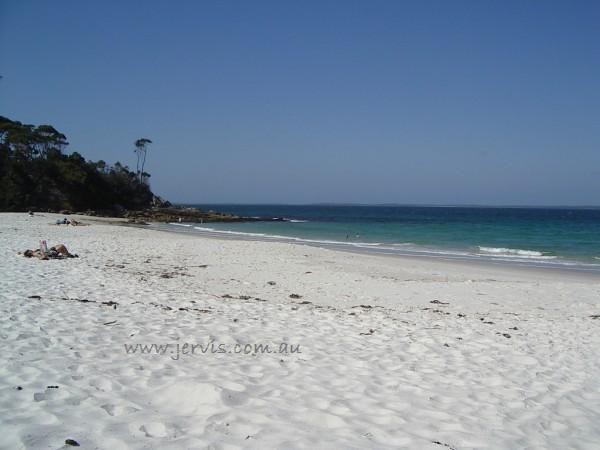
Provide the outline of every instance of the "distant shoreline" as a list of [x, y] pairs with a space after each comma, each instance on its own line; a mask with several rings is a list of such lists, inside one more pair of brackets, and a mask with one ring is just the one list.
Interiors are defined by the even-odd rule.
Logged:
[[341, 206], [358, 207], [390, 207], [439, 208], [470, 208], [493, 209], [541, 209], [564, 210], [600, 210], [600, 205], [577, 205], [575, 206], [569, 205], [502, 205], [470, 204], [446, 204], [392, 203], [330, 203], [326, 202], [324, 203], [172, 203], [177, 206], [192, 207], [196, 205], [211, 206], [284, 206], [328, 206], [337, 207]]

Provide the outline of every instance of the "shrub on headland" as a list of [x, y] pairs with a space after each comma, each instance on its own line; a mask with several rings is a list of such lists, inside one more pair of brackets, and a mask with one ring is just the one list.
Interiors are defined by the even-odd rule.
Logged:
[[50, 125], [29, 125], [0, 116], [0, 211], [52, 210], [56, 211], [65, 210], [80, 211], [91, 210], [109, 212], [144, 209], [152, 206], [154, 196], [146, 182], [149, 177], [145, 172], [141, 177], [118, 162], [111, 166], [102, 161], [86, 161], [77, 151], [67, 155], [64, 151], [68, 144], [65, 136]]

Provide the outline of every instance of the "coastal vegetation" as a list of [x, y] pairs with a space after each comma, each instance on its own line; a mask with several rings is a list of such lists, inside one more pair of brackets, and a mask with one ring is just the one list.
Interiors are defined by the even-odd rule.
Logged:
[[146, 146], [151, 140], [143, 139], [136, 141], [136, 150], [142, 158], [142, 164], [138, 166], [137, 174], [118, 162], [111, 165], [102, 160], [96, 161], [87, 160], [78, 152], [69, 153], [65, 151], [69, 144], [65, 135], [50, 125], [36, 125], [26, 124], [0, 116], [0, 211], [52, 210], [93, 211], [117, 213], [127, 210], [142, 210], [151, 206], [156, 199], [151, 190], [148, 181], [150, 174], [143, 171], [145, 159]]
[[136, 148], [134, 151], [137, 157], [137, 161], [136, 170], [139, 177], [139, 182], [144, 182], [146, 173], [144, 171], [148, 146], [152, 141], [146, 138], [141, 138], [136, 140], [134, 144]]
[[0, 211], [31, 211], [76, 212], [94, 215], [125, 217], [136, 223], [184, 221], [188, 222], [247, 221], [256, 219], [193, 208], [176, 207], [153, 193], [149, 185], [150, 174], [144, 171], [148, 146], [152, 141], [146, 138], [140, 138], [134, 142], [137, 165], [135, 172], [119, 162], [111, 165], [102, 160], [96, 161], [87, 160], [78, 152], [66, 152], [68, 145], [67, 137], [51, 125], [31, 125], [0, 116]]

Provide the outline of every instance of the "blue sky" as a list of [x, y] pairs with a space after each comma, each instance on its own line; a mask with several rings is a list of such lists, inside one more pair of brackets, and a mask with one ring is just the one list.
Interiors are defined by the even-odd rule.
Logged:
[[26, 123], [50, 123], [69, 136], [70, 151], [78, 151], [87, 158], [134, 165], [133, 141], [142, 136], [153, 140], [147, 163], [154, 191], [172, 200], [184, 202], [283, 203], [334, 202], [460, 204], [600, 204], [600, 2], [590, 1], [457, 1], [421, 2], [383, 1], [145, 2], [18, 1], [4, 0], [0, 4], [0, 114]]

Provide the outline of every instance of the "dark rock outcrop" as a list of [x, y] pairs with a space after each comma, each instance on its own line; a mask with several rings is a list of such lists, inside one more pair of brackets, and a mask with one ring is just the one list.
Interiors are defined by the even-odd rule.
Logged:
[[206, 211], [194, 208], [162, 207], [164, 208], [154, 208], [146, 210], [136, 211], [128, 211], [123, 214], [123, 217], [128, 218], [131, 223], [164, 222], [162, 223], [177, 222], [202, 223], [215, 222], [248, 222], [253, 221], [272, 220], [270, 219], [251, 218], [213, 211]]

